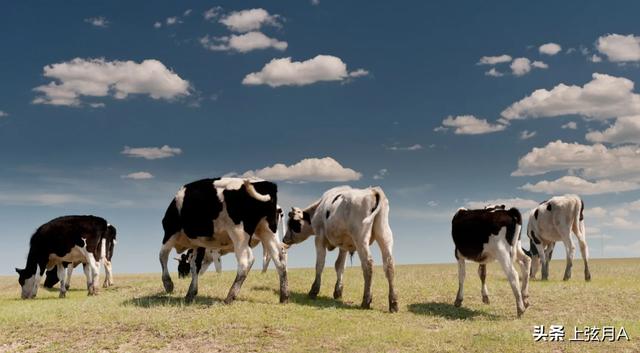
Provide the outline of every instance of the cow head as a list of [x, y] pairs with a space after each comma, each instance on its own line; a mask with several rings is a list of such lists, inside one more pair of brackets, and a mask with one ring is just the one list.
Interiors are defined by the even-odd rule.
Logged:
[[18, 273], [19, 277], [18, 281], [21, 286], [21, 295], [22, 299], [28, 299], [35, 298], [38, 290], [40, 276], [38, 275], [37, 271], [32, 272], [25, 269], [21, 269], [15, 268], [16, 272]]
[[314, 233], [311, 224], [311, 219], [310, 214], [304, 211], [299, 208], [293, 207], [291, 211], [288, 215], [287, 230], [283, 240], [284, 244], [290, 245], [299, 243], [305, 240]]

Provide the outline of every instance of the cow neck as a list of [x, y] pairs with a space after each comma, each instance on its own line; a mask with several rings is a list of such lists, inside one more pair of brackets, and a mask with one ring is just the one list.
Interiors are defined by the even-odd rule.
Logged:
[[302, 211], [308, 213], [311, 219], [313, 219], [315, 213], [320, 204], [320, 200], [319, 200], [310, 205]]
[[37, 251], [32, 247], [31, 247], [28, 254], [27, 259], [26, 267], [25, 268], [25, 274], [31, 276], [36, 274], [38, 265], [38, 259], [39, 257]]

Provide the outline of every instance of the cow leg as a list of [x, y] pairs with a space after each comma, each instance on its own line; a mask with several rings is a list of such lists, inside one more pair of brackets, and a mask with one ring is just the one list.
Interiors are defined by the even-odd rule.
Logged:
[[395, 271], [395, 267], [394, 260], [392, 254], [392, 248], [393, 244], [391, 238], [387, 242], [379, 241], [378, 243], [380, 247], [385, 275], [388, 281], [389, 292], [388, 296], [389, 304], [389, 311], [393, 313], [394, 312], [398, 312], [398, 301], [394, 283]]
[[521, 290], [521, 294], [523, 299], [524, 306], [527, 307], [529, 306], [528, 296], [529, 298], [529, 274], [531, 270], [531, 260], [522, 250], [521, 246], [517, 245], [516, 254], [516, 258], [521, 268], [522, 284]]
[[321, 236], [316, 236], [315, 238], [316, 260], [316, 264], [315, 268], [316, 272], [315, 279], [309, 292], [308, 295], [311, 299], [316, 299], [321, 287], [321, 276], [325, 265], [326, 253], [326, 248], [324, 244], [324, 238]]
[[487, 273], [486, 264], [479, 264], [478, 270], [478, 274], [481, 281], [481, 289], [482, 299], [483, 303], [488, 304], [490, 303], [487, 286], [486, 283], [486, 275]]
[[531, 260], [530, 278], [533, 279], [535, 279], [540, 268], [540, 256], [538, 255], [532, 255]]
[[548, 267], [550, 258], [547, 255], [545, 246], [541, 243], [535, 245], [540, 259], [541, 269], [541, 280], [548, 280]]
[[174, 286], [169, 273], [167, 263], [168, 265], [168, 260], [170, 252], [173, 248], [173, 242], [174, 241], [170, 240], [163, 244], [160, 250], [159, 256], [159, 260], [161, 265], [162, 271], [162, 280], [166, 293], [170, 293], [173, 292]]
[[280, 303], [287, 303], [289, 298], [288, 284], [287, 265], [286, 254], [278, 237], [269, 231], [266, 231], [261, 234], [263, 245], [263, 249], [267, 249], [266, 250], [273, 261], [279, 276], [280, 286]]
[[60, 290], [59, 297], [61, 298], [65, 298], [67, 289], [67, 285], [64, 264], [60, 263], [56, 265], [57, 269], [57, 275], [60, 280]]
[[578, 240], [581, 254], [584, 262], [584, 274], [586, 282], [591, 280], [591, 275], [588, 264], [589, 254], [588, 248], [585, 237], [585, 232], [584, 219], [578, 223], [576, 229], [573, 230]]
[[[96, 261], [93, 253], [88, 252], [86, 248], [81, 248], [81, 250], [84, 254], [84, 255], [87, 260], [87, 266], [89, 269], [90, 278], [90, 282], [88, 286], [88, 295], [97, 295], [97, 286], [99, 279], [99, 268]], [[87, 274], [86, 267], [85, 268], [85, 275]]]
[[222, 272], [221, 263], [221, 256], [219, 252], [219, 251], [216, 250], [212, 252], [213, 263], [217, 274]]
[[[198, 292], [198, 274], [196, 256], [191, 256], [190, 259], [190, 270], [192, 278], [190, 285], [185, 298], [185, 302], [192, 302], [197, 294]], [[194, 248], [194, 255], [197, 250]]]
[[462, 254], [457, 253], [458, 269], [459, 288], [455, 299], [454, 306], [460, 307], [463, 301], [464, 285], [465, 276], [466, 272], [465, 265], [465, 259], [460, 255]]
[[210, 251], [209, 249], [205, 249], [204, 251], [204, 255], [201, 263], [201, 267], [199, 273], [198, 273], [200, 276], [205, 274], [211, 264], [214, 260], [213, 257], [213, 253], [217, 253], [217, 250]]
[[268, 269], [269, 264], [271, 260], [271, 258], [267, 250], [266, 250], [263, 245], [263, 264], [262, 273], [266, 273]]
[[66, 272], [66, 277], [65, 286], [68, 291], [70, 287], [70, 285], [71, 279], [74, 268], [76, 264], [74, 263], [70, 263], [67, 265]]
[[566, 254], [566, 266], [564, 275], [563, 280], [565, 281], [570, 279], [571, 277], [573, 259], [575, 254], [575, 246], [570, 236], [565, 234], [562, 239], [565, 246]]
[[335, 263], [335, 267], [337, 278], [333, 295], [334, 299], [339, 299], [342, 297], [343, 287], [343, 276], [345, 268], [347, 251], [343, 249], [339, 249], [339, 253]]
[[92, 279], [91, 269], [88, 263], [83, 263], [83, 270], [86, 278], [87, 284], [87, 288], [89, 292], [89, 295], [91, 295]]
[[248, 243], [248, 235], [242, 229], [238, 230], [233, 230], [230, 234], [234, 245], [234, 249], [237, 261], [237, 274], [235, 279], [224, 302], [228, 304], [234, 301], [254, 262], [254, 257], [251, 249]]
[[501, 243], [500, 244], [497, 252], [496, 250], [496, 257], [507, 277], [510, 284], [516, 300], [517, 310], [517, 316], [519, 317], [525, 312], [526, 308], [523, 301], [519, 282], [519, 277], [517, 272], [514, 266], [514, 260], [511, 255], [509, 251], [505, 245]]
[[372, 256], [370, 250], [368, 240], [364, 242], [360, 242], [356, 243], [356, 247], [360, 260], [363, 272], [364, 280], [364, 288], [363, 299], [361, 304], [361, 308], [370, 309], [372, 300], [371, 286], [372, 284], [373, 262]]
[[113, 285], [112, 275], [112, 271], [111, 262], [105, 258], [104, 260], [103, 258], [103, 263], [105, 270], [105, 279], [103, 283], [103, 287], [106, 288], [112, 285]]

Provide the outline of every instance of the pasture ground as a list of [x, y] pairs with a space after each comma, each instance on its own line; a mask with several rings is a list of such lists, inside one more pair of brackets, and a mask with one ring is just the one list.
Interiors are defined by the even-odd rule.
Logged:
[[[163, 293], [159, 274], [115, 275], [116, 286], [89, 298], [84, 289], [84, 277], [79, 270], [74, 275], [71, 290], [65, 299], [58, 299], [58, 292], [40, 289], [35, 300], [20, 300], [17, 276], [0, 276], [0, 352], [7, 352], [266, 352], [634, 352], [640, 352], [640, 259], [592, 260], [593, 281], [585, 284], [581, 259], [574, 261], [573, 278], [567, 282], [561, 281], [565, 261], [552, 261], [549, 282], [532, 281], [530, 289], [531, 306], [520, 320], [515, 318], [515, 303], [510, 287], [497, 263], [488, 266], [488, 281], [491, 305], [482, 304], [476, 264], [468, 263], [464, 302], [462, 308], [452, 306], [457, 288], [457, 268], [455, 264], [398, 266], [396, 271], [400, 310], [396, 315], [387, 313], [387, 287], [382, 268], [374, 269], [374, 298], [372, 310], [359, 310], [363, 281], [359, 266], [347, 267], [343, 300], [337, 302], [331, 297], [335, 278], [334, 266], [326, 265], [320, 297], [310, 301], [306, 295], [314, 277], [312, 269], [293, 269], [289, 270], [290, 302], [285, 305], [278, 304], [278, 276], [273, 269], [262, 275], [255, 265], [234, 304], [228, 306], [222, 303], [235, 275], [232, 271], [222, 273], [208, 272], [200, 281], [199, 295], [193, 304], [186, 305], [183, 300], [189, 281], [173, 275], [176, 291], [169, 296]], [[624, 326], [632, 340], [619, 342], [568, 342], [574, 326]], [[566, 342], [533, 342], [533, 325], [553, 325], [565, 325]]]

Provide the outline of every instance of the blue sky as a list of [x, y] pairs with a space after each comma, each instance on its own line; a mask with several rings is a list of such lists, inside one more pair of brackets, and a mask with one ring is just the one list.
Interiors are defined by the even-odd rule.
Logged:
[[[17, 2], [3, 5], [0, 38], [3, 48], [0, 58], [0, 234], [3, 244], [0, 274], [24, 264], [29, 237], [40, 224], [63, 214], [95, 214], [105, 217], [120, 230], [114, 267], [116, 272], [158, 272], [157, 254], [162, 238], [161, 218], [174, 193], [183, 184], [204, 177], [251, 173], [279, 182], [281, 206], [306, 206], [330, 187], [347, 184], [358, 187], [381, 184], [390, 200], [397, 263], [453, 262], [449, 222], [457, 207], [478, 206], [497, 198], [524, 211], [553, 194], [573, 192], [583, 195], [587, 206], [587, 236], [593, 258], [640, 256], [640, 88], [640, 32], [635, 15], [640, 9], [636, 2], [478, 2], [472, 1], [368, 2], [318, 1], [177, 1], [149, 4], [141, 2]], [[311, 267], [315, 259], [311, 241], [290, 251], [290, 267]], [[232, 269], [235, 262], [229, 255], [223, 259], [224, 269]]]

